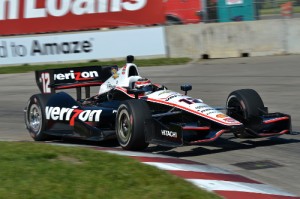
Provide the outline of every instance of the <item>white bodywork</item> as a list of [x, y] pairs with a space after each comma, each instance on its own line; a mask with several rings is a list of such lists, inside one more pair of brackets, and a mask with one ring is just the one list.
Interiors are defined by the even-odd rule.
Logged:
[[178, 108], [203, 117], [216, 122], [221, 123], [221, 124], [230, 126], [233, 125], [242, 125], [241, 123], [225, 114], [206, 104], [201, 100], [199, 99], [195, 99], [185, 95], [169, 90], [161, 90], [148, 95], [147, 96], [147, 101], [149, 101], [162, 104], [167, 105]]
[[[112, 71], [112, 76], [103, 83], [100, 87], [99, 94], [101, 94], [105, 93], [114, 88], [117, 86], [120, 87], [131, 87], [132, 83], [136, 81], [141, 78], [139, 75], [139, 73], [136, 65], [131, 63], [127, 63], [126, 65], [121, 68], [117, 71]], [[134, 75], [130, 76], [131, 74], [128, 72], [131, 70], [135, 70], [137, 74], [138, 75]]]
[[[242, 125], [241, 123], [234, 119], [219, 111], [214, 108], [209, 106], [199, 99], [195, 99], [177, 92], [169, 90], [161, 90], [142, 96], [143, 97], [147, 96], [146, 101], [162, 104], [177, 108], [216, 122], [225, 125], [229, 126], [236, 125]], [[130, 97], [134, 98], [134, 95], [128, 94], [126, 88], [132, 88], [133, 82], [134, 82], [141, 78], [136, 65], [131, 63], [127, 63], [126, 65], [117, 71], [112, 71], [112, 76], [103, 83], [100, 87], [99, 94], [103, 94], [114, 88], [126, 94]], [[134, 71], [133, 70], [137, 71], [134, 75], [130, 74], [130, 71]]]

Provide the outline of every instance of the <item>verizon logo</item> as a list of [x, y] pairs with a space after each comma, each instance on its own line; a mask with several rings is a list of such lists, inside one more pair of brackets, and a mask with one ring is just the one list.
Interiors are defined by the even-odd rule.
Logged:
[[79, 72], [75, 72], [72, 70], [71, 69], [69, 73], [62, 73], [54, 74], [54, 80], [66, 80], [73, 79], [78, 81], [89, 80], [93, 79], [99, 76], [97, 71], [87, 71]]
[[45, 109], [46, 118], [47, 120], [62, 121], [69, 121], [71, 126], [74, 126], [75, 119], [77, 118], [82, 121], [87, 122], [87, 121], [92, 122], [99, 122], [100, 120], [100, 116], [102, 112], [102, 110], [86, 110], [76, 109], [79, 107], [75, 106], [71, 108], [50, 107], [49, 107], [47, 105]]
[[[0, 0], [0, 20], [12, 19], [27, 18], [27, 19], [34, 18], [44, 18], [50, 16], [56, 17], [60, 17], [64, 16], [68, 14], [79, 15], [84, 15], [88, 14], [116, 12], [129, 11], [136, 11], [141, 9], [145, 7], [148, 0], [98, 0], [44, 0], [41, 6], [41, 0]], [[24, 7], [21, 7], [22, 4], [19, 2], [24, 1]], [[20, 16], [22, 12], [23, 16]]]

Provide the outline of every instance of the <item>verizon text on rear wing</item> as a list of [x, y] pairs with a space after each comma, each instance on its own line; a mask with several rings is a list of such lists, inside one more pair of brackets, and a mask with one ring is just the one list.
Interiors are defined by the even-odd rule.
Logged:
[[55, 93], [56, 90], [76, 88], [77, 92], [77, 98], [80, 99], [81, 97], [81, 87], [85, 87], [86, 91], [85, 91], [88, 98], [90, 94], [90, 86], [99, 86], [105, 81], [112, 75], [112, 69], [118, 69], [118, 66], [88, 66], [86, 67], [78, 67], [68, 68], [54, 69], [50, 69], [35, 71], [35, 76], [37, 85], [41, 92], [45, 94], [48, 93]]

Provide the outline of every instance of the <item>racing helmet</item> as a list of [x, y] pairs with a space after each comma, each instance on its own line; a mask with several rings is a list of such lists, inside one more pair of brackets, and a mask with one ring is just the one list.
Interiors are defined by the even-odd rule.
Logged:
[[144, 94], [148, 94], [152, 92], [153, 90], [153, 86], [150, 80], [146, 78], [141, 78], [137, 80], [134, 84], [134, 88], [137, 89], [142, 90], [146, 93]]

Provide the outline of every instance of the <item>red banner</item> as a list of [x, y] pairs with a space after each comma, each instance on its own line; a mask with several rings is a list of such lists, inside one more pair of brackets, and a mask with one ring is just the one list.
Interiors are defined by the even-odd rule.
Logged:
[[0, 0], [0, 35], [28, 34], [35, 33], [55, 32], [79, 30], [95, 29], [105, 27], [115, 27], [135, 25], [150, 25], [164, 23], [165, 20], [163, 4], [163, 0]]

